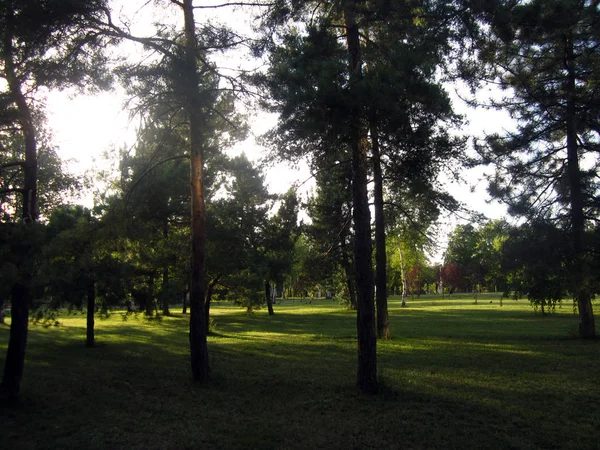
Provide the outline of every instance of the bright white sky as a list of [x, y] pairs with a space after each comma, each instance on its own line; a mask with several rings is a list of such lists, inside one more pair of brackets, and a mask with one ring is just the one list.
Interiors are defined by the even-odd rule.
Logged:
[[[54, 141], [62, 158], [70, 161], [69, 166], [72, 171], [82, 175], [87, 171], [106, 168], [106, 163], [102, 154], [124, 146], [129, 147], [135, 142], [135, 134], [136, 124], [131, 122], [127, 111], [122, 111], [125, 98], [123, 92], [118, 89], [113, 92], [104, 93], [94, 96], [74, 95], [68, 92], [51, 92], [47, 94], [47, 106], [49, 125], [54, 133]], [[496, 202], [488, 203], [488, 197], [485, 191], [486, 183], [482, 179], [484, 169], [477, 169], [465, 174], [468, 184], [449, 183], [448, 188], [451, 194], [471, 208], [492, 218], [505, 217], [506, 209]], [[510, 127], [511, 122], [506, 113], [484, 110], [474, 110], [468, 107], [458, 97], [453, 95], [454, 106], [458, 112], [466, 115], [470, 123], [463, 132], [478, 136]], [[266, 174], [267, 183], [271, 192], [284, 193], [295, 183], [306, 181], [310, 174], [307, 168], [289, 168], [282, 164], [268, 170]], [[252, 136], [244, 142], [237, 145], [231, 152], [236, 153], [243, 151], [251, 158], [257, 160], [263, 155], [263, 149], [256, 144], [254, 136], [258, 136], [274, 125], [274, 118], [257, 112], [252, 119]], [[156, 13], [139, 13], [137, 5], [141, 2], [137, 1], [122, 2], [124, 13], [135, 16], [140, 35], [147, 28], [146, 34], [151, 34], [152, 28], [141, 26], [142, 22], [148, 23], [157, 18]], [[437, 261], [441, 260], [446, 244], [444, 235], [458, 223], [456, 218], [447, 217], [441, 220], [442, 229], [438, 251], [432, 258]], [[135, 54], [136, 46], [128, 46], [126, 51]], [[92, 199], [88, 198], [84, 200], [89, 206]], [[304, 192], [310, 187], [308, 183]]]

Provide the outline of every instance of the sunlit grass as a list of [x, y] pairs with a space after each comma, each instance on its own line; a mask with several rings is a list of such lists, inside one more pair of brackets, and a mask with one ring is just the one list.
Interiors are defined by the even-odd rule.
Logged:
[[[390, 299], [391, 340], [378, 343], [378, 360], [381, 388], [376, 398], [361, 397], [355, 393], [356, 349], [356, 315], [332, 301], [290, 302], [276, 305], [276, 315], [270, 318], [263, 309], [252, 314], [230, 304], [213, 305], [214, 332], [209, 338], [212, 378], [208, 385], [196, 385], [190, 381], [188, 327], [189, 316], [178, 315], [148, 321], [141, 315], [124, 318], [118, 313], [96, 321], [98, 346], [92, 350], [84, 348], [85, 316], [60, 316], [60, 326], [31, 325], [22, 404], [15, 410], [0, 408], [0, 449], [55, 448], [366, 448], [598, 448], [597, 431], [600, 426], [600, 342], [576, 340], [577, 319], [568, 303], [552, 315], [535, 314], [526, 301], [505, 300], [501, 307], [497, 295], [481, 295], [475, 305], [472, 295], [444, 297], [436, 296], [409, 297], [407, 308], [401, 308], [399, 298]], [[8, 337], [8, 326], [0, 326], [0, 364], [4, 358]]]

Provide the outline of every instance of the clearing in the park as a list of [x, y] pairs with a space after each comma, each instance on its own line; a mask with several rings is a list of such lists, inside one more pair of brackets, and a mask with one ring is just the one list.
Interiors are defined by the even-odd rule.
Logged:
[[[356, 315], [331, 300], [287, 301], [276, 305], [275, 316], [269, 317], [263, 310], [250, 314], [231, 304], [217, 304], [212, 310], [215, 328], [209, 339], [212, 372], [209, 384], [199, 385], [191, 381], [189, 362], [188, 315], [176, 314], [159, 320], [113, 313], [109, 318], [97, 321], [97, 348], [85, 348], [85, 316], [62, 314], [58, 324], [31, 324], [21, 403], [17, 409], [0, 408], [0, 449], [37, 449], [298, 448], [534, 448], [599, 449], [600, 409], [600, 341], [577, 339], [577, 318], [568, 302], [550, 316], [533, 312], [527, 300], [505, 300], [500, 307], [498, 295], [480, 295], [476, 305], [472, 296], [410, 298], [406, 309], [395, 296], [390, 301], [391, 340], [378, 342], [378, 369], [381, 390], [375, 398], [356, 394]], [[0, 325], [0, 359], [6, 354], [9, 327]]]

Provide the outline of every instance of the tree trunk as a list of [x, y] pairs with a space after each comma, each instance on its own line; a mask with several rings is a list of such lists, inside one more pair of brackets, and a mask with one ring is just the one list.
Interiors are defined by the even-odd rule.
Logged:
[[205, 317], [207, 333], [210, 331], [210, 308], [214, 291], [214, 288], [218, 283], [222, 275], [220, 274], [209, 283], [206, 294], [205, 307]]
[[[169, 283], [169, 263], [164, 261], [162, 271], [162, 311], [163, 315], [170, 316], [169, 303], [169, 297], [168, 293]], [[169, 225], [166, 219], [163, 225], [163, 237], [166, 241], [168, 239]]]
[[353, 200], [353, 214], [355, 234], [355, 259], [357, 294], [357, 318], [358, 354], [357, 387], [359, 392], [367, 394], [375, 394], [377, 390], [376, 342], [373, 285], [371, 227], [367, 183], [367, 163], [366, 134], [361, 106], [358, 102], [358, 92], [357, 85], [362, 79], [362, 65], [359, 35], [359, 29], [356, 19], [357, 0], [350, 0], [346, 3], [344, 13], [349, 64], [349, 70], [350, 90], [353, 102], [350, 111], [350, 143], [352, 154], [353, 180], [352, 186]]
[[572, 245], [573, 255], [571, 268], [572, 272], [571, 278], [573, 282], [575, 299], [577, 303], [579, 316], [579, 333], [581, 338], [592, 338], [596, 337], [595, 328], [595, 323], [591, 301], [592, 293], [589, 287], [589, 268], [586, 260], [583, 242], [585, 233], [585, 220], [578, 151], [577, 134], [576, 99], [576, 79], [574, 66], [575, 62], [572, 37], [568, 36], [566, 40], [566, 55], [565, 64], [567, 71], [567, 114], [566, 118], [567, 140], [567, 169], [569, 181], [572, 230]]
[[381, 339], [390, 339], [388, 310], [387, 299], [387, 271], [386, 250], [384, 216], [383, 183], [378, 133], [378, 129], [376, 119], [372, 117], [370, 121], [370, 130], [372, 146], [372, 152], [374, 183], [375, 236], [376, 254], [376, 281], [375, 279], [376, 291], [377, 329], [377, 336]]
[[269, 281], [265, 281], [265, 291], [267, 306], [268, 308], [268, 312], [270, 316], [274, 315], [273, 304], [273, 302], [271, 294], [271, 286]]
[[345, 235], [341, 236], [340, 244], [342, 253], [342, 263], [346, 279], [346, 284], [348, 289], [350, 305], [349, 305], [351, 310], [356, 310], [357, 308], [356, 290], [355, 285], [354, 269], [353, 265], [350, 260], [346, 246]]
[[400, 265], [401, 270], [402, 288], [402, 302], [401, 306], [404, 307], [406, 306], [407, 290], [407, 285], [405, 268], [403, 258], [403, 253], [400, 245], [399, 249]]
[[210, 328], [210, 309], [214, 288], [214, 284], [210, 283], [207, 290], [206, 294], [205, 307], [205, 316], [207, 334], [211, 331]]
[[2, 390], [4, 394], [10, 402], [18, 401], [21, 381], [23, 374], [28, 331], [28, 322], [29, 306], [31, 294], [29, 283], [25, 282], [15, 284], [12, 289], [11, 296], [12, 305], [11, 312], [11, 322], [9, 342], [4, 368], [2, 384]]
[[87, 313], [86, 336], [86, 347], [94, 347], [95, 343], [94, 328], [95, 324], [94, 319], [96, 298], [95, 291], [95, 282], [91, 280], [88, 285], [87, 294]]
[[145, 299], [145, 313], [148, 317], [152, 316], [155, 309], [154, 294], [154, 274], [149, 275], [149, 284], [147, 293], [144, 295]]
[[[21, 255], [25, 262], [20, 266], [21, 280], [14, 285], [11, 292], [12, 308], [12, 315], [10, 335], [4, 369], [2, 384], [2, 390], [10, 401], [18, 401], [21, 380], [23, 374], [28, 331], [29, 308], [31, 297], [31, 287], [33, 280], [33, 273], [31, 261], [34, 257], [34, 249], [27, 245], [27, 250]], [[22, 129], [25, 146], [25, 160], [23, 167], [24, 182], [22, 193], [22, 220], [25, 227], [31, 227], [37, 219], [37, 148], [36, 135], [30, 108], [21, 90], [20, 82], [16, 75], [13, 57], [13, 37], [7, 30], [2, 44], [5, 78], [8, 85], [11, 97], [17, 107], [18, 119]], [[4, 20], [9, 24], [11, 20], [10, 14]]]
[[200, 104], [198, 90], [199, 83], [196, 57], [197, 47], [192, 0], [183, 0], [182, 6], [185, 20], [186, 62], [183, 75], [186, 82], [185, 88], [188, 100], [185, 107], [189, 122], [190, 166], [191, 178], [191, 266], [190, 307], [190, 347], [192, 376], [194, 381], [204, 381], [208, 379], [210, 374], [208, 354], [205, 308], [206, 244], [205, 211], [203, 177], [203, 159], [200, 110]]
[[183, 303], [182, 314], [186, 314], [187, 312], [187, 308], [188, 292], [190, 292], [186, 289], [183, 293]]
[[169, 271], [168, 266], [164, 266], [162, 276], [162, 313], [167, 316], [170, 315], [169, 302], [168, 288], [169, 284]]

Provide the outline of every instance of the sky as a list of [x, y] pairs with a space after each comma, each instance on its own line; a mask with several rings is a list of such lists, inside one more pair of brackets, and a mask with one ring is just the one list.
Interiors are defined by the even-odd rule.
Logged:
[[[67, 161], [69, 169], [77, 175], [107, 167], [103, 154], [124, 147], [129, 148], [135, 143], [136, 123], [123, 108], [126, 97], [121, 88], [114, 91], [92, 95], [77, 95], [68, 91], [55, 91], [46, 93], [46, 107], [48, 114], [48, 124], [53, 131], [54, 141], [62, 158]], [[451, 177], [445, 176], [448, 191], [468, 207], [493, 219], [505, 217], [507, 209], [496, 202], [490, 202], [486, 192], [486, 184], [483, 179], [484, 169], [478, 168], [462, 174], [468, 183], [450, 182]], [[469, 108], [449, 86], [450, 94], [456, 111], [466, 116], [468, 123], [461, 132], [468, 135], [478, 136], [511, 128], [511, 121], [505, 112]], [[271, 192], [280, 193], [286, 192], [293, 184], [303, 183], [311, 177], [307, 167], [292, 167], [280, 164], [266, 170], [266, 181]], [[258, 160], [264, 155], [263, 150], [257, 143], [255, 139], [275, 124], [275, 118], [259, 111], [252, 111], [250, 120], [252, 132], [248, 139], [228, 151], [232, 154], [244, 152], [252, 159]], [[160, 17], [155, 12], [138, 9], [138, 1], [121, 2], [122, 13], [134, 18], [135, 30], [141, 34], [151, 34], [152, 29], [148, 24]], [[457, 217], [440, 217], [439, 247], [431, 256], [433, 261], [440, 261], [445, 250], [447, 233], [461, 221]], [[88, 206], [93, 206], [93, 199], [89, 195], [79, 200]], [[122, 52], [135, 54], [137, 48], [131, 45], [124, 48]], [[304, 196], [312, 185], [309, 181], [303, 185]], [[171, 20], [167, 15], [165, 20]]]

